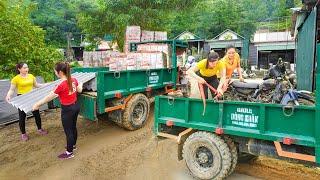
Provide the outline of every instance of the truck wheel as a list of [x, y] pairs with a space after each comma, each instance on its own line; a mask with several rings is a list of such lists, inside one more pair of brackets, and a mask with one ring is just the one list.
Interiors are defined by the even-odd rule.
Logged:
[[259, 157], [248, 153], [239, 153], [238, 162], [241, 163], [247, 163], [251, 161], [254, 161]]
[[231, 154], [227, 144], [218, 136], [214, 134], [206, 132], [200, 131], [194, 133], [188, 137], [183, 147], [183, 157], [185, 160], [187, 166], [193, 176], [200, 179], [222, 179], [228, 176], [228, 173], [231, 166]]
[[136, 130], [144, 126], [147, 120], [149, 114], [150, 108], [150, 104], [148, 98], [143, 94], [136, 94], [130, 99], [124, 111], [123, 116], [122, 127], [123, 127], [129, 130]]
[[222, 137], [228, 146], [229, 150], [230, 148], [231, 158], [231, 166], [228, 172], [228, 176], [232, 174], [234, 171], [236, 167], [238, 160], [238, 153], [236, 144], [233, 142], [232, 138], [231, 138], [228, 136], [222, 136]]

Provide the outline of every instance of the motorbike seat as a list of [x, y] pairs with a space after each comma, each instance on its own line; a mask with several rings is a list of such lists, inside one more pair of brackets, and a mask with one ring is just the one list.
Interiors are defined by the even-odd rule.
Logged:
[[266, 87], [271, 87], [276, 86], [276, 80], [272, 79], [267, 79], [269, 80], [265, 80], [263, 81], [263, 85], [268, 86]]
[[251, 89], [255, 89], [259, 88], [259, 83], [251, 82], [242, 82], [238, 80], [234, 80], [236, 81], [233, 81], [231, 85], [237, 88], [244, 88]]

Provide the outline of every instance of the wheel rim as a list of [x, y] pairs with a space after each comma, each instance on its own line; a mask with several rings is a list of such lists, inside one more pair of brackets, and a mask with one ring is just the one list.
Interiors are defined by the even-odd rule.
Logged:
[[196, 151], [196, 154], [195, 155], [196, 161], [200, 167], [204, 168], [208, 168], [212, 167], [214, 160], [212, 152], [206, 147], [204, 146], [199, 147]]
[[223, 159], [222, 158], [220, 154], [219, 149], [214, 145], [207, 142], [209, 141], [203, 140], [197, 140], [197, 143], [191, 144], [191, 146], [189, 146], [187, 151], [189, 151], [191, 156], [187, 159], [186, 160], [187, 165], [190, 171], [194, 174], [200, 175], [201, 179], [209, 179], [217, 176], [219, 173], [221, 169]]
[[141, 125], [139, 124], [143, 123], [146, 110], [146, 108], [144, 104], [141, 102], [139, 102], [134, 106], [131, 116], [133, 124], [137, 125]]

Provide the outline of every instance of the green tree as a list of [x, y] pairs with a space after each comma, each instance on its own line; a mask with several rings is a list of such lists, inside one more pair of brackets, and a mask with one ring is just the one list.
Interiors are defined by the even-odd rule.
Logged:
[[173, 12], [169, 19], [168, 24], [168, 28], [174, 35], [177, 35], [185, 30], [188, 30], [197, 34], [204, 38], [210, 39], [214, 37], [226, 29], [230, 29], [243, 35], [249, 38], [255, 31], [256, 27], [255, 22], [262, 18], [263, 14], [266, 12], [266, 8], [264, 4], [258, 1], [254, 0], [217, 0], [211, 1], [207, 0], [205, 1], [199, 1], [197, 5], [189, 11], [179, 12]]
[[5, 10], [0, 12], [0, 65], [1, 69], [0, 74], [0, 79], [9, 78], [15, 75], [15, 64], [22, 61], [26, 62], [30, 68], [30, 72], [36, 75], [41, 75], [47, 80], [52, 78], [52, 70], [54, 63], [62, 57], [60, 53], [55, 49], [46, 46], [44, 41], [45, 31], [41, 28], [32, 24], [31, 20], [28, 18], [31, 12], [35, 7], [34, 5], [25, 6], [21, 3], [17, 3], [16, 5], [8, 5]]
[[192, 7], [192, 4], [195, 4], [195, 1], [183, 0], [176, 0], [166, 1], [158, 0], [154, 1], [146, 0], [123, 0], [119, 1], [109, 0], [100, 0], [95, 3], [91, 1], [83, 1], [79, 6], [78, 23], [82, 31], [86, 34], [88, 39], [92, 40], [96, 37], [101, 37], [105, 34], [112, 34], [117, 41], [120, 47], [123, 46], [125, 30], [126, 26], [131, 25], [139, 25], [142, 29], [155, 30], [165, 30], [165, 20], [171, 11], [180, 11]]
[[167, 14], [166, 18], [164, 19], [165, 29], [169, 32], [170, 36], [170, 38], [173, 38], [181, 33], [186, 30], [195, 33], [201, 37], [205, 38], [209, 29], [211, 25], [209, 25], [211, 20], [213, 19], [212, 15], [214, 14], [210, 13], [209, 14], [209, 9], [206, 5], [208, 4], [203, 2], [205, 1], [199, 1], [199, 2], [195, 4], [194, 3], [192, 8], [189, 8], [176, 11], [171, 11], [171, 12]]
[[245, 37], [245, 38], [250, 39], [254, 33], [255, 33], [258, 26], [257, 22], [261, 21], [266, 18], [264, 17], [267, 12], [267, 8], [264, 3], [260, 0], [261, 1], [253, 0], [241, 0], [240, 9], [241, 9], [240, 24], [239, 22], [238, 33], [239, 33]]
[[53, 45], [56, 47], [65, 48], [67, 43], [67, 32], [73, 33], [74, 40], [75, 40], [74, 44], [77, 45], [80, 43], [80, 31], [77, 26], [76, 17], [77, 11], [76, 4], [80, 2], [79, 0], [31, 0], [31, 3], [37, 4], [37, 8], [31, 13], [31, 18], [34, 24], [40, 26], [45, 30], [46, 30], [46, 34], [45, 39], [47, 44]]
[[[298, 0], [290, 1], [292, 0], [204, 0], [198, 2], [191, 10], [185, 11], [176, 11], [167, 16], [167, 28], [170, 33], [172, 38], [184, 31], [188, 30], [197, 34], [204, 38], [211, 39], [226, 29], [230, 29], [244, 36], [249, 39], [255, 32], [258, 26], [265, 26], [271, 30], [284, 30], [290, 27], [290, 20], [291, 12], [289, 8], [293, 6], [299, 6], [301, 2]], [[278, 17], [282, 17], [278, 21]]]
[[262, 21], [257, 25], [261, 27], [269, 29], [271, 31], [283, 31], [288, 29], [291, 25], [291, 18], [292, 12], [289, 8], [295, 7], [299, 7], [302, 5], [301, 0], [276, 0], [278, 1], [270, 0], [262, 0], [265, 5], [267, 9], [267, 11], [264, 15]]
[[[25, 3], [37, 3], [37, 9], [31, 13], [31, 17], [34, 23], [42, 27], [46, 30], [46, 42], [57, 47], [65, 47], [66, 43], [66, 32], [72, 32], [76, 40], [80, 41], [80, 29], [89, 41], [94, 42], [97, 38], [101, 38], [106, 34], [112, 34], [121, 47], [124, 40], [124, 33], [127, 25], [140, 25], [143, 29], [168, 31], [171, 38], [186, 30], [193, 32], [204, 38], [211, 38], [228, 28], [248, 38], [252, 36], [258, 26], [262, 25], [267, 27], [271, 27], [271, 30], [282, 30], [288, 28], [290, 24], [288, 19], [291, 14], [289, 8], [300, 3], [300, 0], [202, 0], [198, 1], [182, 0], [173, 0], [169, 1], [157, 0], [155, 1], [143, 0], [53, 0], [24, 0]], [[280, 19], [280, 22], [268, 22], [279, 16], [288, 16], [288, 18]], [[256, 23], [261, 21], [266, 21], [266, 23]]]
[[0, 11], [3, 11], [5, 8], [5, 1], [4, 0], [0, 0]]

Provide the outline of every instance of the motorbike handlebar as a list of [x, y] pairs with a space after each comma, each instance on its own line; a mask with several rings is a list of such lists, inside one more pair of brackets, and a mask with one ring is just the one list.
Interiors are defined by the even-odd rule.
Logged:
[[263, 80], [267, 80], [271, 78], [270, 76], [266, 76], [268, 77], [264, 77]]

